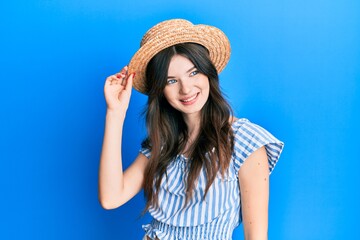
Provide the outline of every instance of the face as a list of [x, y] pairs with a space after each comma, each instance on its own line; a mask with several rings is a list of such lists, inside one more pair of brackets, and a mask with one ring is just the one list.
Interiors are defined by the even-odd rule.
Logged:
[[198, 71], [193, 63], [188, 59], [180, 55], [176, 55], [172, 57], [169, 66], [167, 83], [165, 87], [164, 92], [165, 97], [171, 106], [179, 111], [183, 113], [184, 117], [188, 117], [193, 116], [198, 117], [200, 116], [200, 112], [207, 100], [209, 95], [209, 89], [210, 89], [208, 77]]

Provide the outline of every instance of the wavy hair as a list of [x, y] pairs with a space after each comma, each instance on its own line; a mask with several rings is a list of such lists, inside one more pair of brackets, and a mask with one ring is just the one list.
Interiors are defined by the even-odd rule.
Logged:
[[188, 140], [188, 130], [183, 118], [182, 113], [172, 107], [167, 101], [163, 93], [167, 82], [167, 78], [168, 70], [171, 59], [174, 55], [180, 55], [186, 57], [194, 64], [198, 71], [208, 77], [210, 89], [208, 99], [201, 111], [200, 130], [198, 135], [189, 150], [190, 168], [186, 181], [187, 186], [185, 206], [192, 196], [196, 181], [202, 168], [204, 168], [207, 180], [207, 184], [205, 190], [204, 199], [219, 170], [223, 177], [229, 166], [234, 143], [230, 119], [232, 116], [232, 111], [230, 106], [223, 96], [219, 86], [219, 80], [217, 71], [210, 59], [209, 54], [207, 49], [201, 45], [194, 43], [182, 43], [170, 47], [163, 50], [153, 57], [147, 66], [146, 75], [146, 86], [148, 97], [147, 106], [145, 110], [148, 137], [143, 141], [142, 146], [151, 149], [151, 156], [145, 172], [145, 176], [143, 185], [144, 189], [144, 193], [147, 203], [144, 211], [148, 210], [150, 206], [158, 207], [158, 194], [162, 178], [166, 176], [166, 170], [170, 163], [177, 155], [182, 153]]

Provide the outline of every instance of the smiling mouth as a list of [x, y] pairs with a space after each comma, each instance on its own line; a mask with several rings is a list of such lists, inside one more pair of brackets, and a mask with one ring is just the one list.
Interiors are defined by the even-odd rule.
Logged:
[[189, 98], [185, 99], [184, 99], [179, 100], [183, 103], [187, 104], [191, 103], [198, 97], [199, 93], [196, 93], [195, 95]]

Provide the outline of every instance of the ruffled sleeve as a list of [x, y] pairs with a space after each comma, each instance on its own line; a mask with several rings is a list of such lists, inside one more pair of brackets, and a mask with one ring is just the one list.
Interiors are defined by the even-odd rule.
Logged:
[[151, 157], [151, 153], [150, 149], [149, 149], [145, 147], [141, 147], [141, 150], [140, 148], [139, 153], [142, 153], [144, 155], [149, 159]]
[[234, 163], [234, 167], [237, 174], [242, 165], [251, 154], [252, 153], [263, 146], [265, 146], [266, 151], [268, 159], [270, 173], [272, 172], [279, 158], [284, 146], [284, 143], [276, 138], [269, 132], [263, 128], [253, 123], [246, 119], [242, 118], [243, 119], [239, 119], [233, 123], [234, 139], [234, 151], [233, 155]]

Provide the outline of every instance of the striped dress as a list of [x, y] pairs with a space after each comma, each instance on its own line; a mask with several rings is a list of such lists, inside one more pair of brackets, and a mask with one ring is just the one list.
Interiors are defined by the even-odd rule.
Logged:
[[[160, 187], [158, 196], [159, 202], [159, 208], [150, 208], [149, 212], [153, 218], [152, 222], [146, 225], [143, 225], [146, 235], [152, 239], [156, 238], [163, 240], [191, 239], [202, 240], [225, 240], [232, 239], [233, 230], [242, 222], [241, 213], [240, 190], [238, 178], [238, 172], [240, 168], [249, 155], [260, 147], [265, 146], [267, 152], [270, 174], [274, 168], [283, 148], [284, 144], [263, 128], [253, 123], [246, 119], [242, 118], [235, 121], [232, 125], [234, 136], [234, 150], [228, 171], [224, 179], [219, 172], [209, 190], [204, 200], [203, 198], [206, 185], [206, 176], [204, 171], [200, 172], [197, 184], [192, 198], [186, 206], [184, 206], [186, 194], [186, 178], [189, 171], [189, 159], [181, 155], [176, 156], [167, 169], [168, 178], [163, 177]], [[149, 158], [151, 154], [149, 149], [143, 148], [139, 151]]]

